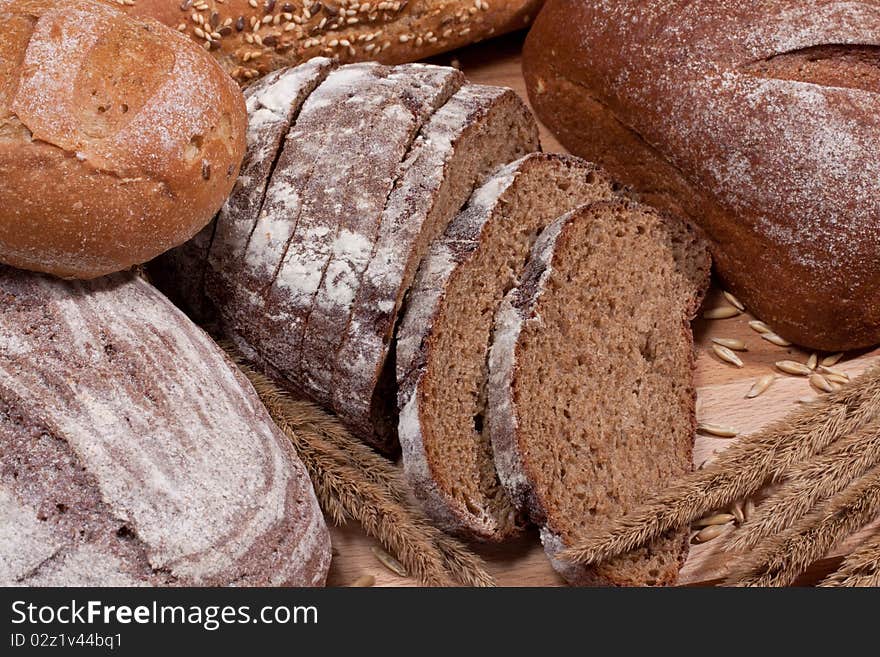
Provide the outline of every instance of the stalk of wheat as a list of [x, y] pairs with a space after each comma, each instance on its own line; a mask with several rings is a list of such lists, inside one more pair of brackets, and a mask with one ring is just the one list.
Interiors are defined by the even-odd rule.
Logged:
[[875, 467], [845, 490], [818, 507], [785, 532], [764, 541], [745, 559], [736, 565], [728, 583], [740, 586], [786, 586], [792, 584], [798, 576], [804, 572], [811, 563], [820, 558], [831, 548], [857, 530], [873, 521], [880, 512], [880, 467]]
[[788, 470], [820, 453], [841, 437], [858, 430], [880, 415], [880, 367], [874, 367], [848, 386], [795, 413], [764, 430], [746, 437], [719, 455], [715, 462], [703, 469], [684, 476], [650, 501], [618, 520], [612, 522], [602, 533], [589, 537], [563, 553], [563, 558], [577, 563], [590, 564], [601, 562], [637, 548], [670, 530], [684, 527], [714, 509], [725, 508], [737, 501], [753, 495], [767, 484], [783, 480]]
[[824, 587], [880, 587], [880, 529], [866, 543], [847, 557], [839, 569], [827, 577], [820, 585]]
[[880, 463], [880, 419], [875, 419], [860, 430], [837, 441], [815, 459], [794, 466], [787, 474], [783, 485], [759, 507], [754, 515], [728, 542], [728, 550], [745, 551], [754, 547], [764, 538], [775, 535], [788, 528], [814, 508], [816, 504], [844, 490], [855, 480]]

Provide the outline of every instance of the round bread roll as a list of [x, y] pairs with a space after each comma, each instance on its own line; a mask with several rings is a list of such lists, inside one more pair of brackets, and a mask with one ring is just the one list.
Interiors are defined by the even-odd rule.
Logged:
[[86, 0], [0, 0], [0, 199], [0, 263], [70, 278], [92, 278], [140, 264], [191, 238], [212, 218], [232, 189], [245, 148], [246, 110], [240, 90], [208, 53], [183, 36], [151, 19], [133, 19], [110, 7]]

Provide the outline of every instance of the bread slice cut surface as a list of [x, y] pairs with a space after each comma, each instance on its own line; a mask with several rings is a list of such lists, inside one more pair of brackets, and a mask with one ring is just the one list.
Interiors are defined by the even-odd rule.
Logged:
[[622, 199], [579, 208], [553, 223], [536, 242], [522, 283], [508, 294], [498, 313], [490, 363], [489, 407], [492, 442], [499, 476], [516, 506], [527, 511], [532, 521], [541, 526], [545, 547], [555, 566], [572, 584], [661, 585], [674, 583], [687, 551], [682, 533], [665, 537], [646, 548], [591, 569], [575, 568], [557, 560], [555, 554], [611, 518], [618, 517], [675, 477], [691, 469], [696, 397], [692, 380], [693, 340], [689, 322], [698, 308], [708, 283], [710, 260], [703, 241], [683, 223], [666, 219], [652, 210]]
[[534, 240], [551, 221], [575, 206], [614, 195], [611, 182], [594, 166], [569, 156], [532, 154], [504, 168], [477, 190], [465, 210], [453, 221], [425, 258], [409, 296], [408, 307], [398, 335], [397, 362], [401, 410], [399, 431], [406, 474], [425, 510], [439, 523], [453, 532], [485, 540], [500, 540], [517, 530], [518, 517], [496, 475], [486, 416], [488, 357], [495, 313], [506, 292], [516, 285]]

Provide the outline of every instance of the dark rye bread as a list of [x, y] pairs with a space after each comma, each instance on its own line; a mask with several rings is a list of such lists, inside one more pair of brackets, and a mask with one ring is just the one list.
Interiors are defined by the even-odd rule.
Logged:
[[666, 585], [674, 583], [688, 550], [684, 532], [665, 537], [645, 548], [591, 569], [575, 567], [555, 559], [560, 550], [612, 518], [619, 517], [670, 480], [691, 469], [696, 395], [692, 380], [693, 338], [689, 323], [699, 307], [708, 284], [711, 264], [705, 243], [689, 226], [622, 198], [581, 207], [555, 221], [535, 243], [522, 283], [507, 295], [497, 314], [495, 338], [490, 356], [489, 423], [498, 474], [511, 499], [542, 529], [542, 540], [555, 568], [574, 585]]
[[501, 540], [518, 530], [518, 518], [496, 475], [486, 418], [488, 359], [495, 313], [505, 294], [517, 284], [536, 236], [558, 216], [582, 204], [614, 196], [611, 181], [594, 166], [571, 156], [532, 154], [504, 168], [477, 190], [462, 213], [453, 220], [442, 237], [431, 246], [409, 294], [408, 307], [398, 332], [397, 361], [400, 407], [399, 434], [406, 476], [427, 513], [445, 529], [484, 540]]
[[0, 542], [0, 585], [322, 585], [330, 562], [329, 536], [306, 472], [245, 379], [211, 340], [147, 282], [127, 273], [76, 284], [2, 267], [0, 271]]
[[639, 192], [648, 204], [688, 216], [704, 229], [711, 243], [716, 269], [726, 286], [754, 313], [790, 341], [815, 349], [836, 352], [876, 345], [880, 340], [880, 158], [876, 157], [880, 128], [880, 2], [869, 0], [548, 0], [528, 37], [523, 51], [523, 70], [534, 109], [567, 149], [605, 167], [614, 177]]
[[475, 187], [500, 166], [539, 148], [537, 126], [526, 106], [512, 90], [496, 87], [466, 85], [425, 125], [404, 165], [405, 171], [390, 197], [382, 215], [378, 236], [363, 274], [336, 352], [333, 382], [333, 409], [355, 430], [386, 451], [396, 444], [396, 388], [392, 338], [399, 311], [419, 265], [431, 242], [441, 234], [451, 219], [464, 205]]
[[327, 398], [317, 372], [304, 371], [301, 365], [303, 337], [332, 254], [345, 251], [355, 257], [372, 246], [366, 225], [376, 222], [394, 180], [395, 172], [423, 121], [457, 89], [463, 78], [455, 69], [415, 64], [392, 68], [374, 64], [357, 64], [334, 69], [305, 102], [296, 121], [289, 132], [266, 192], [265, 202], [246, 249], [240, 288], [244, 301], [232, 316], [224, 312], [229, 330], [254, 349], [264, 365], [279, 372], [287, 386], [324, 404]]
[[[539, 147], [536, 123], [521, 99], [511, 90], [467, 84], [455, 69], [421, 65], [393, 67], [365, 63], [334, 69], [325, 60], [303, 75], [304, 65], [264, 81], [270, 90], [284, 83], [291, 106], [282, 120], [280, 107], [256, 122], [257, 99], [271, 92], [257, 89], [248, 96], [252, 131], [243, 177], [216, 223], [206, 276], [206, 294], [218, 312], [224, 330], [243, 352], [282, 384], [335, 410], [359, 436], [389, 452], [396, 448], [396, 403], [392, 339], [399, 309], [419, 262], [430, 244], [466, 202], [474, 187], [500, 166]], [[388, 383], [388, 395], [374, 394], [377, 387]]]

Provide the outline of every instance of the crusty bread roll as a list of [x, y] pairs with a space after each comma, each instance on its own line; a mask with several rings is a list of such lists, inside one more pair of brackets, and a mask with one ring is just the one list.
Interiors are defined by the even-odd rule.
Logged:
[[246, 113], [241, 92], [211, 57], [179, 34], [152, 20], [133, 20], [108, 6], [83, 0], [59, 3], [48, 0], [0, 0], [0, 263], [72, 278], [92, 278], [142, 263], [189, 239], [216, 213], [234, 184], [245, 146]]
[[299, 63], [316, 56], [325, 56], [345, 62], [373, 60], [394, 64], [414, 61], [527, 26], [544, 0], [372, 0], [368, 2], [348, 0], [103, 0], [122, 8], [131, 15], [152, 17], [190, 36], [215, 55], [230, 74], [242, 84], [275, 69]]
[[703, 227], [711, 241], [716, 268], [726, 286], [754, 313], [790, 341], [818, 350], [843, 351], [880, 343], [880, 160], [877, 156], [880, 122], [877, 106], [880, 77], [880, 1], [744, 0], [550, 0], [524, 45], [524, 70], [532, 104], [545, 123], [569, 150], [606, 167], [614, 177], [636, 189], [649, 204], [689, 216]]
[[331, 558], [330, 537], [310, 481], [288, 438], [277, 428], [249, 382], [211, 338], [171, 305], [156, 289], [131, 272], [87, 282], [65, 281], [0, 266], [0, 481], [0, 586], [315, 586], [324, 584]]

